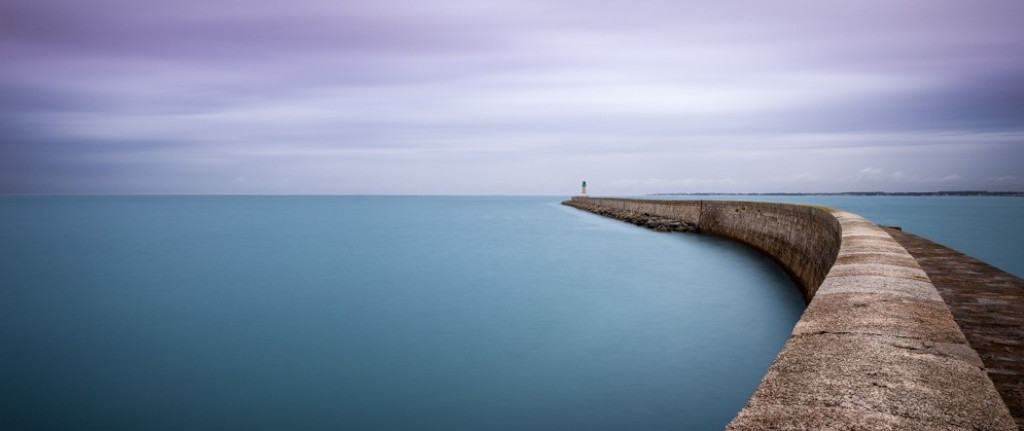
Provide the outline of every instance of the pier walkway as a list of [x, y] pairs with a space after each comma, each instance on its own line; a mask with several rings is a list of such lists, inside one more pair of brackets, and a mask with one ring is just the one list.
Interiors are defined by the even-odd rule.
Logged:
[[1009, 409], [1020, 430], [1024, 431], [1024, 280], [962, 253], [918, 236], [888, 227], [887, 232], [913, 256], [925, 271], [949, 308], [971, 346], [979, 354], [994, 385]]
[[679, 221], [697, 231], [740, 241], [770, 256], [789, 272], [809, 303], [791, 335], [750, 398], [725, 429], [733, 431], [788, 430], [875, 430], [1024, 431], [1021, 424], [1024, 408], [1024, 281], [955, 251], [896, 229], [885, 229], [856, 214], [830, 208], [780, 203], [704, 200], [687, 201], [607, 198], [576, 196], [564, 204], [606, 216], [629, 220], [639, 213], [653, 229], [666, 224], [660, 220]]

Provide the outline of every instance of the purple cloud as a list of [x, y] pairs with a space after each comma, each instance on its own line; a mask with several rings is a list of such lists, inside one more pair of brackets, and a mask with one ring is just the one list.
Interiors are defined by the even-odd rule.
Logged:
[[725, 1], [703, 6], [674, 1], [625, 2], [541, 1], [363, 2], [302, 1], [185, 1], [169, 3], [121, 0], [7, 0], [0, 9], [0, 192], [277, 193], [567, 193], [584, 176], [599, 190], [616, 194], [673, 191], [840, 191], [864, 186], [858, 173], [867, 166], [890, 173], [872, 180], [874, 189], [915, 190], [937, 186], [926, 178], [944, 179], [942, 189], [1024, 189], [1024, 43], [1024, 5], [1016, 0], [840, 3]]

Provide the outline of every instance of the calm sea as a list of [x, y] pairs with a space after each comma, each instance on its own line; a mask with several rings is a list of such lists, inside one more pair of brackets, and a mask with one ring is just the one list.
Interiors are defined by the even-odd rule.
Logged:
[[[149, 430], [276, 430], [293, 429], [412, 430], [721, 429], [742, 407], [799, 317], [804, 304], [782, 271], [762, 256], [734, 243], [702, 235], [661, 234], [565, 207], [552, 197], [30, 197], [0, 196], [0, 429]], [[933, 205], [890, 207], [866, 197], [861, 207], [833, 204], [914, 231], [911, 221], [964, 210], [960, 201], [945, 200]], [[943, 231], [975, 232], [962, 226], [1020, 221], [1020, 206], [1014, 200], [1016, 219], [966, 218], [936, 228]], [[966, 204], [987, 203], [978, 213], [987, 217], [1004, 210], [1002, 201], [967, 200]], [[874, 217], [876, 210], [910, 212], [894, 219]], [[995, 253], [1019, 251], [1021, 240]]]

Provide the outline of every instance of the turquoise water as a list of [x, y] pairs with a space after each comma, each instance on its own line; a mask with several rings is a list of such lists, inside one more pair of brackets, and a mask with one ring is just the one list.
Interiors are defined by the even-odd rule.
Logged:
[[798, 319], [804, 304], [782, 271], [765, 258], [735, 243], [700, 235], [661, 234], [565, 207], [551, 197], [20, 197], [0, 198], [0, 430], [199, 430], [602, 430], [721, 429], [742, 407]]
[[[701, 196], [700, 199], [713, 199], [786, 202], [820, 205], [847, 210], [863, 216], [876, 223], [899, 226], [908, 232], [922, 236], [975, 257], [1019, 277], [1024, 277], [1024, 207], [1024, 198], [1008, 197], [976, 197], [926, 196], [906, 197], [884, 196]], [[672, 197], [690, 199], [699, 197]]]

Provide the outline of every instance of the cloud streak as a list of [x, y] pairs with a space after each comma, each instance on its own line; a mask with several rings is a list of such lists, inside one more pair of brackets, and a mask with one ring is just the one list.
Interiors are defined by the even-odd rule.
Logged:
[[845, 3], [724, 1], [706, 5], [655, 0], [641, 3], [562, 1], [460, 1], [429, 3], [394, 0], [367, 2], [190, 0], [169, 4], [141, 1], [8, 0], [0, 8], [0, 192], [269, 193], [570, 193], [581, 178], [595, 190], [626, 194], [683, 191], [841, 191], [865, 186], [861, 170], [870, 165], [889, 174], [870, 178], [872, 187], [895, 190], [931, 187], [923, 178], [939, 178], [945, 188], [1010, 190], [1024, 188], [1019, 176], [1024, 169], [1024, 46], [1024, 4], [1013, 0]]

